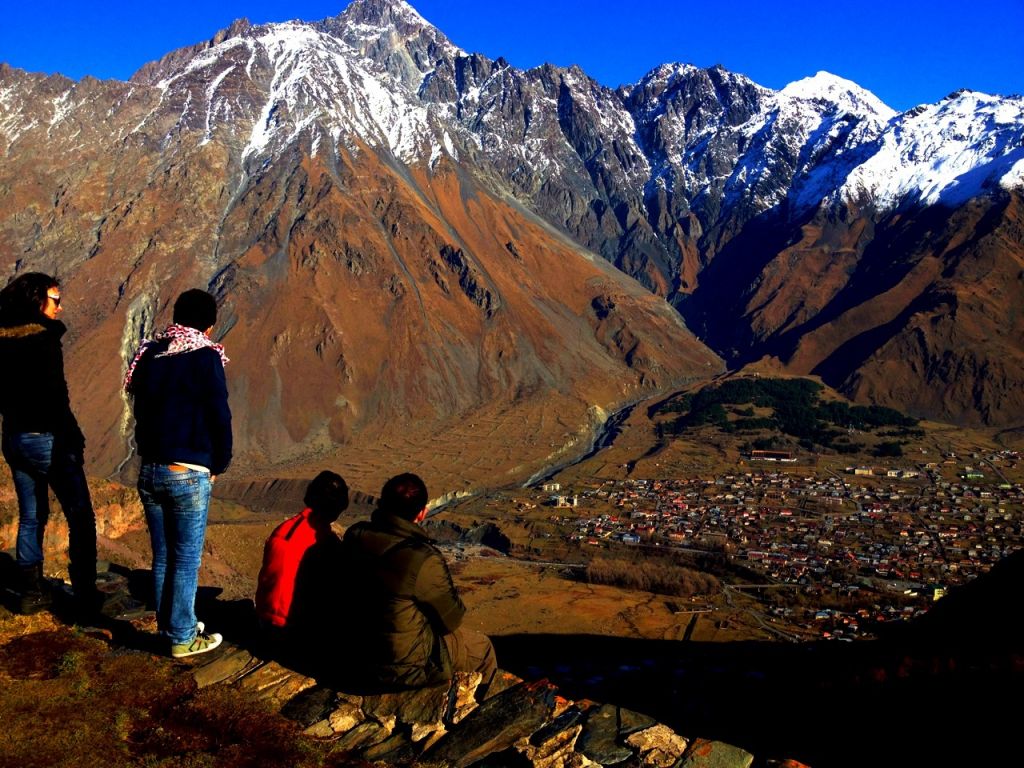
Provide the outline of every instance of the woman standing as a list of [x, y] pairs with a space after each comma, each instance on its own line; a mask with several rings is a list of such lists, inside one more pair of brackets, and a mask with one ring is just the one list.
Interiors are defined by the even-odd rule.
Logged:
[[19, 508], [19, 525], [15, 551], [21, 579], [18, 611], [32, 614], [50, 605], [43, 577], [43, 534], [49, 514], [48, 487], [52, 488], [62, 507], [69, 526], [69, 573], [78, 612], [92, 614], [100, 607], [96, 586], [96, 532], [95, 517], [83, 468], [84, 437], [71, 410], [64, 370], [61, 339], [67, 328], [57, 317], [62, 310], [58, 280], [42, 273], [25, 273], [14, 278], [0, 293], [0, 412], [3, 416], [2, 453], [12, 472]]

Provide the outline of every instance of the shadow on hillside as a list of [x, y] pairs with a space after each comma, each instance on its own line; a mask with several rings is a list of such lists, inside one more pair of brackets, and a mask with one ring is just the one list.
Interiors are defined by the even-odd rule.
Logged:
[[[363, 667], [358, 664], [358, 656], [353, 654], [352, 664], [346, 658], [345, 629], [341, 621], [335, 625], [335, 637], [313, 638], [309, 644], [287, 647], [270, 641], [259, 627], [252, 598], [221, 600], [222, 588], [200, 584], [196, 596], [195, 611], [198, 619], [204, 622], [208, 631], [220, 633], [230, 646], [243, 649], [263, 661], [273, 660], [328, 687], [362, 695], [390, 692], [396, 689], [370, 682], [360, 677]], [[156, 634], [153, 613], [149, 610], [149, 621], [137, 622], [115, 619], [104, 622], [111, 631], [115, 642], [125, 647], [161, 655], [167, 654], [166, 641]], [[152, 572], [148, 569], [131, 569], [111, 563], [108, 569], [122, 578], [131, 597], [143, 603], [149, 600], [152, 588]], [[72, 619], [57, 611], [58, 618]], [[217, 650], [209, 658], [216, 658]]]
[[888, 641], [847, 644], [785, 645], [774, 643], [679, 643], [587, 636], [517, 635], [494, 638], [501, 666], [525, 678], [549, 678], [568, 697], [606, 701], [650, 715], [685, 735], [716, 739], [741, 746], [758, 755], [794, 758], [815, 767], [878, 765], [949, 765], [954, 755], [968, 765], [1016, 752], [1020, 694], [1024, 692], [1021, 654], [922, 647], [911, 649]]
[[683, 734], [717, 739], [741, 746], [760, 756], [794, 758], [817, 768], [873, 765], [976, 765], [1017, 755], [1020, 703], [1024, 688], [1024, 618], [1019, 609], [1024, 577], [1024, 550], [1004, 559], [991, 572], [954, 591], [917, 622], [893, 627], [878, 641], [789, 644], [763, 642], [695, 643], [571, 635], [515, 635], [494, 638], [501, 666], [526, 678], [547, 677], [569, 697], [609, 701], [653, 716]]

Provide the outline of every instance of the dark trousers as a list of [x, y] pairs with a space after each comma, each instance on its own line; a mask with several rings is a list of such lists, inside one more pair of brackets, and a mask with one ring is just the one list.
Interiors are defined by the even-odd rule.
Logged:
[[16, 547], [18, 566], [29, 567], [43, 562], [43, 538], [50, 511], [48, 488], [52, 488], [64, 512], [69, 528], [69, 575], [77, 597], [91, 597], [95, 591], [96, 575], [96, 523], [80, 452], [71, 451], [50, 433], [9, 433], [4, 432], [2, 443], [3, 454], [11, 470], [19, 506], [19, 524]]
[[496, 656], [491, 641], [486, 634], [463, 628], [459, 628], [453, 632], [443, 636], [452, 664], [453, 671], [474, 672], [480, 672], [482, 676], [482, 685], [489, 685], [497, 669]]

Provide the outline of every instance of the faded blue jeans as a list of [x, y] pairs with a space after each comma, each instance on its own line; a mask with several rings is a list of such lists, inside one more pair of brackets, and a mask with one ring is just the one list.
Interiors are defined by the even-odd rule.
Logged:
[[197, 470], [174, 471], [164, 464], [142, 464], [138, 481], [138, 491], [144, 508], [151, 541], [153, 557], [154, 603], [159, 631], [170, 639], [172, 644], [190, 643], [197, 635], [197, 621], [194, 610], [211, 490], [210, 474]]
[[50, 511], [48, 489], [52, 488], [63, 510], [69, 529], [69, 573], [76, 596], [90, 597], [95, 589], [96, 575], [96, 531], [95, 516], [83, 468], [81, 451], [62, 444], [52, 433], [17, 432], [8, 434], [5, 430], [2, 441], [3, 455], [11, 470], [19, 508], [19, 521], [16, 545], [16, 558], [19, 566], [33, 566], [43, 562], [43, 538]]

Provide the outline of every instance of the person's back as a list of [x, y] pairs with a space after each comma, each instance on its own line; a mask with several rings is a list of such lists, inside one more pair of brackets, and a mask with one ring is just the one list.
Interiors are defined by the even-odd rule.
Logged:
[[231, 418], [224, 368], [228, 360], [221, 345], [209, 340], [218, 313], [215, 297], [199, 288], [180, 293], [174, 305], [172, 324], [153, 341], [143, 340], [125, 375], [124, 388], [134, 399], [136, 445], [141, 461], [137, 486], [145, 513], [152, 549], [153, 597], [159, 632], [168, 640], [171, 657], [183, 658], [215, 650], [223, 639], [219, 633], [207, 633], [195, 614], [195, 602], [213, 481], [230, 465], [232, 448]]
[[426, 517], [427, 491], [421, 479], [409, 473], [391, 478], [382, 489], [380, 501], [370, 520], [352, 526], [345, 533], [343, 554], [350, 598], [348, 639], [356, 644], [355, 651], [369, 677], [388, 686], [416, 687], [450, 681], [453, 671], [480, 671], [487, 686], [497, 667], [492, 646], [485, 635], [460, 628], [466, 611], [444, 559], [419, 525]]
[[343, 558], [353, 586], [353, 634], [361, 640], [358, 650], [381, 683], [415, 687], [439, 682], [451, 678], [451, 664], [439, 636], [453, 631], [461, 624], [465, 608], [454, 587], [442, 558], [426, 536], [414, 523], [378, 509], [370, 521], [356, 524], [346, 531]]
[[333, 609], [330, 596], [337, 586], [341, 541], [330, 526], [348, 505], [348, 488], [341, 476], [324, 470], [309, 484], [304, 497], [305, 508], [301, 513], [279, 525], [267, 539], [255, 597], [257, 617], [261, 626], [273, 642], [281, 642], [286, 638], [273, 636], [285, 631], [289, 633], [312, 631], [320, 615]]
[[131, 383], [136, 423], [135, 433], [138, 453], [144, 461], [160, 463], [180, 462], [195, 463], [209, 468], [214, 475], [223, 472], [231, 459], [231, 416], [227, 404], [227, 391], [221, 355], [212, 346], [193, 349], [186, 354], [168, 354], [170, 340], [164, 339], [152, 343], [139, 361]]

